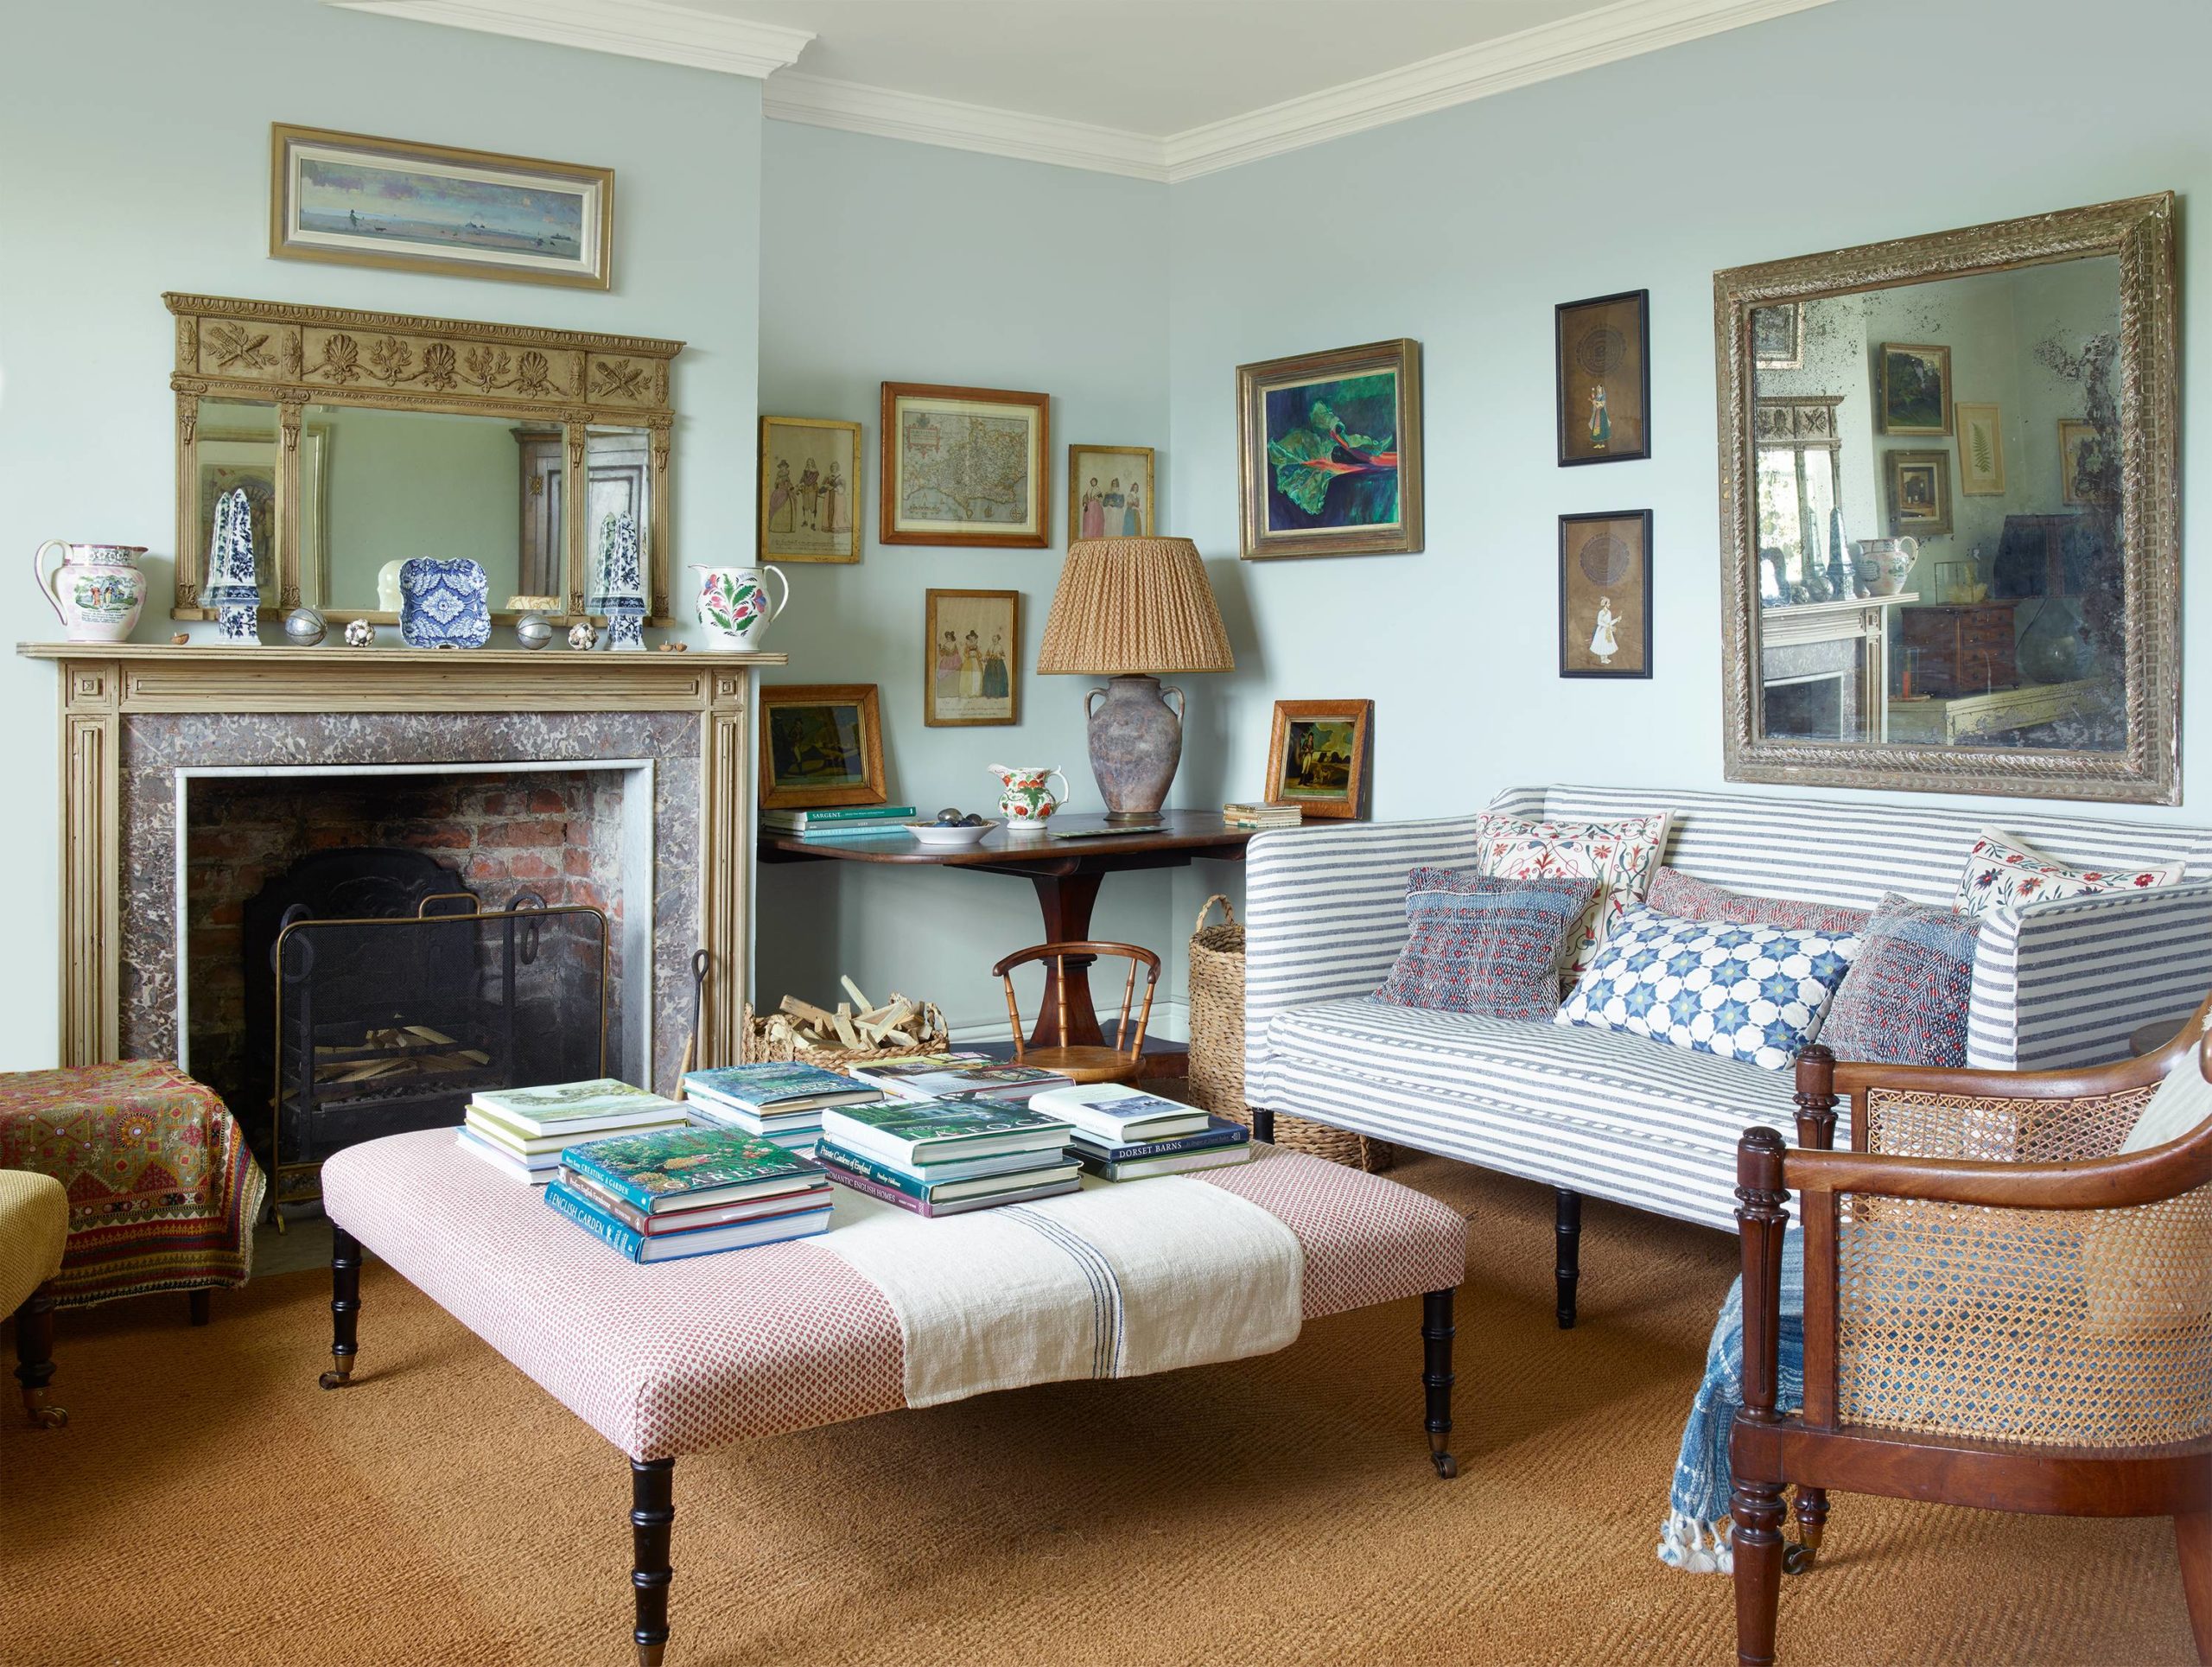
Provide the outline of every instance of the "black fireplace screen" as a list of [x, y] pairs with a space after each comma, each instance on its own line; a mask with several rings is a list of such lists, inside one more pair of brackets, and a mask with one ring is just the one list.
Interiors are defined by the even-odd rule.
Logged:
[[342, 1147], [387, 1135], [460, 1123], [469, 1097], [482, 1090], [577, 1080], [607, 1074], [608, 922], [598, 908], [519, 899], [508, 909], [484, 913], [470, 893], [422, 897], [413, 915], [315, 919], [297, 905], [286, 914], [271, 953], [276, 998], [271, 1142], [272, 1206], [319, 1198], [321, 1162]]

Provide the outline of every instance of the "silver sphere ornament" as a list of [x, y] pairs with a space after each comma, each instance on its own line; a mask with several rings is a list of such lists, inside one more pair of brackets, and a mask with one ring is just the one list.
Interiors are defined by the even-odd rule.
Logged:
[[569, 633], [568, 640], [572, 649], [588, 651], [594, 647], [598, 639], [597, 631], [588, 620], [576, 624]]
[[323, 615], [313, 608], [301, 607], [287, 614], [283, 624], [284, 635], [291, 645], [304, 647], [314, 646], [323, 641], [327, 633], [327, 623]]
[[377, 632], [375, 625], [365, 619], [357, 619], [347, 625], [345, 630], [345, 640], [348, 646], [359, 648], [370, 646], [376, 640]]
[[546, 647], [552, 639], [554, 630], [550, 622], [542, 614], [528, 611], [517, 619], [513, 629], [518, 642], [524, 650], [535, 651]]

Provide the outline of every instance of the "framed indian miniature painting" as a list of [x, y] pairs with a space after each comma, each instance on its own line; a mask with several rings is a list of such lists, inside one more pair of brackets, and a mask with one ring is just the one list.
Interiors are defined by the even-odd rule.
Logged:
[[1103, 538], [1147, 537], [1154, 535], [1154, 450], [1150, 447], [1080, 445], [1071, 442], [1068, 450], [1067, 512], [1069, 541]]
[[853, 563], [860, 560], [859, 504], [862, 429], [859, 423], [765, 416], [760, 419], [758, 548], [761, 560], [807, 563]]
[[1048, 398], [1046, 394], [957, 386], [884, 382], [880, 399], [880, 541], [884, 544], [1042, 549], [1049, 546]]
[[1883, 343], [1878, 350], [1881, 432], [1901, 436], [1947, 436], [1953, 432], [1951, 353], [1947, 345]]
[[1559, 675], [1563, 678], [1649, 678], [1652, 675], [1652, 512], [1643, 511], [1561, 515], [1559, 519]]
[[270, 256], [597, 289], [610, 289], [614, 174], [608, 169], [282, 124], [271, 124]]
[[1243, 366], [1237, 370], [1242, 557], [1243, 560], [1323, 555], [1412, 553], [1422, 549], [1421, 344], [1402, 339]]
[[1020, 716], [1020, 592], [1010, 590], [933, 589], [925, 592], [925, 723], [930, 727], [968, 727], [1015, 724]]
[[1648, 290], [1637, 290], [1555, 306], [1555, 391], [1558, 461], [1561, 467], [1643, 459], [1650, 456]]
[[1367, 700], [1278, 701], [1274, 703], [1264, 802], [1298, 807], [1308, 818], [1356, 818], [1366, 811], [1373, 702]]
[[877, 684], [845, 685], [766, 685], [760, 689], [760, 805], [764, 809], [825, 808], [886, 803], [887, 796], [881, 746]]

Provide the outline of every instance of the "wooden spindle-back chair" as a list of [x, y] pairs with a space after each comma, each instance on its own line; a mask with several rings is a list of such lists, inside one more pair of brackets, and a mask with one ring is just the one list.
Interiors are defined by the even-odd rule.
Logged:
[[[1002, 980], [1014, 1036], [1016, 1061], [1062, 1073], [1079, 1084], [1129, 1081], [1136, 1074], [1160, 967], [1157, 954], [1133, 945], [1098, 941], [1072, 941], [1037, 945], [1003, 958], [991, 970]], [[1084, 967], [1100, 957], [1128, 959], [1129, 965], [1113, 1045], [1070, 1043], [1068, 961], [1076, 960]], [[1028, 1046], [1011, 974], [1014, 968], [1039, 961], [1049, 964], [1046, 1001], [1056, 1002], [1058, 1046], [1039, 1048]], [[1141, 1004], [1131, 1020], [1139, 968], [1147, 973]]]

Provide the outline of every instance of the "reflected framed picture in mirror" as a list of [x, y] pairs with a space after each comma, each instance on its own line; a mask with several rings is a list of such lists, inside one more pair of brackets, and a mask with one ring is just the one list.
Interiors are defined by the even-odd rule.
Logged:
[[2057, 424], [2063, 502], [2075, 506], [2109, 505], [2116, 501], [2116, 458], [2098, 423], [2086, 419], [2061, 419]]
[[1751, 315], [1751, 348], [1756, 366], [1761, 369], [1797, 370], [1803, 367], [1803, 309], [1802, 302], [1789, 302], [1753, 309]]
[[1960, 402], [1954, 406], [1958, 434], [1959, 490], [1961, 496], [2004, 496], [2006, 487], [2005, 447], [2000, 407], [1995, 403]]
[[1555, 394], [1560, 467], [1644, 459], [1649, 457], [1649, 291], [1638, 290], [1556, 305], [1555, 309]]
[[1890, 450], [1884, 455], [1891, 535], [1923, 538], [1948, 535], [1953, 529], [1949, 469], [1950, 454], [1938, 450]]
[[1951, 350], [1948, 345], [1883, 342], [1879, 347], [1879, 392], [1882, 433], [1899, 436], [1940, 436], [1952, 434]]
[[1652, 675], [1652, 620], [1650, 577], [1652, 511], [1638, 511], [1561, 515], [1559, 519], [1559, 675], [1563, 678], [1649, 678]]

